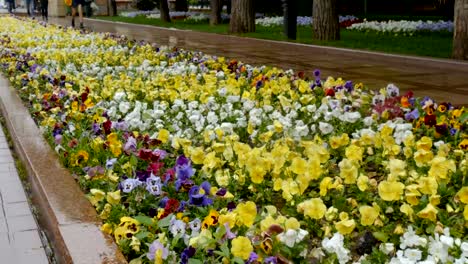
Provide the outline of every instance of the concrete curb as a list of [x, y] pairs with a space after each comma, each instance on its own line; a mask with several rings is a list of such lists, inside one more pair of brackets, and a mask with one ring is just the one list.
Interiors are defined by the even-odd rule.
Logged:
[[0, 75], [0, 108], [6, 120], [7, 127], [13, 140], [16, 151], [27, 169], [31, 186], [33, 204], [39, 209], [39, 224], [44, 229], [50, 240], [58, 263], [81, 263], [85, 264], [98, 263], [128, 263], [111, 237], [101, 232], [99, 227], [101, 223], [95, 210], [86, 198], [70, 173], [60, 163], [56, 154], [45, 140], [15, 90], [4, 77]]

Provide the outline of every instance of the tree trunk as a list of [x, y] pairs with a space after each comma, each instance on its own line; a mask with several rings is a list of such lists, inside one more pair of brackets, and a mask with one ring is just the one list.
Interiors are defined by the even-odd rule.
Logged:
[[453, 52], [452, 57], [455, 59], [468, 60], [468, 0], [456, 0], [454, 9], [455, 13], [454, 18], [454, 25], [453, 46]]
[[337, 9], [337, 0], [314, 0], [313, 3], [313, 38], [319, 40], [340, 40], [340, 34], [339, 19]]
[[175, 5], [175, 9], [176, 11], [180, 11], [187, 12], [188, 10], [188, 1], [186, 0], [176, 0]]
[[297, 5], [296, 0], [282, 0], [283, 2], [283, 13], [284, 17], [283, 21], [284, 27], [284, 34], [288, 39], [292, 39], [294, 40], [296, 39], [297, 27]]
[[253, 2], [255, 0], [232, 0], [232, 11], [230, 25], [230, 33], [240, 33], [255, 32], [255, 14]]
[[216, 25], [221, 23], [221, 10], [222, 6], [221, 1], [223, 0], [211, 0], [210, 3], [211, 10], [210, 19], [210, 24], [212, 25]]
[[171, 22], [171, 19], [169, 13], [168, 1], [166, 0], [161, 0], [160, 3], [160, 19], [165, 22]]

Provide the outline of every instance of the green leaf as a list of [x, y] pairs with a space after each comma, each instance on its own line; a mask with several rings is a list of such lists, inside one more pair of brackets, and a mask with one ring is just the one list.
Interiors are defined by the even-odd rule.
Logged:
[[134, 167], [136, 167], [137, 163], [138, 165], [138, 160], [136, 156], [132, 155], [130, 158], [130, 164]]
[[158, 222], [158, 227], [161, 228], [168, 227], [170, 224], [170, 217], [166, 216], [168, 217], [166, 217]]
[[188, 261], [188, 264], [203, 264], [203, 262], [201, 260], [195, 259], [190, 258]]
[[138, 233], [134, 236], [138, 239], [141, 240], [149, 236], [150, 232], [144, 231], [142, 231]]
[[153, 224], [153, 219], [147, 216], [141, 215], [139, 215], [135, 217], [136, 220], [142, 224], [147, 225], [145, 226], [149, 226]]
[[227, 242], [226, 242], [221, 245], [221, 249], [224, 255], [224, 256], [229, 257], [230, 253], [229, 249], [227, 245]]
[[460, 122], [463, 123], [468, 122], [468, 112], [467, 112], [463, 114], [459, 117]]
[[141, 258], [137, 258], [132, 260], [128, 263], [131, 264], [142, 264], [143, 262]]
[[226, 257], [225, 254], [221, 251], [214, 251], [213, 253], [220, 256], [225, 257]]
[[388, 235], [382, 232], [373, 232], [374, 237], [383, 242], [386, 242], [388, 239]]
[[226, 233], [226, 229], [224, 225], [221, 225], [217, 230], [215, 234], [214, 235], [215, 239], [217, 240], [221, 240], [221, 239]]
[[238, 257], [233, 257], [235, 258], [231, 259], [231, 263], [243, 264], [245, 263], [242, 259]]

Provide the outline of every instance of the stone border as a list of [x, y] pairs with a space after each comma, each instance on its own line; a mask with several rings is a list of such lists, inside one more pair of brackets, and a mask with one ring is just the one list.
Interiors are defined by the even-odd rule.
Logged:
[[127, 262], [110, 235], [103, 234], [100, 230], [101, 223], [94, 208], [85, 197], [72, 175], [60, 163], [56, 154], [45, 140], [16, 91], [4, 77], [0, 75], [0, 108], [5, 118], [7, 127], [13, 140], [16, 152], [26, 167], [31, 185], [32, 199], [33, 204], [39, 209], [39, 224], [45, 231], [51, 242], [58, 263], [80, 263], [87, 264], [96, 263], [123, 264]]

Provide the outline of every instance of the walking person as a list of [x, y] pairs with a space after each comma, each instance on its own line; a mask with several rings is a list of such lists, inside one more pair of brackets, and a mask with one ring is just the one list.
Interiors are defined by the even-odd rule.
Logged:
[[15, 0], [6, 0], [6, 3], [8, 7], [8, 10], [9, 14], [13, 14], [13, 9], [15, 9]]
[[34, 17], [34, 7], [33, 0], [25, 0], [25, 4], [28, 16], [30, 17]]
[[76, 12], [78, 11], [79, 20], [80, 24], [80, 29], [84, 29], [83, 22], [83, 10], [84, 0], [72, 0], [72, 27], [75, 27], [75, 20]]
[[48, 20], [48, 0], [40, 0], [40, 7], [42, 18], [43, 20], [47, 22]]

